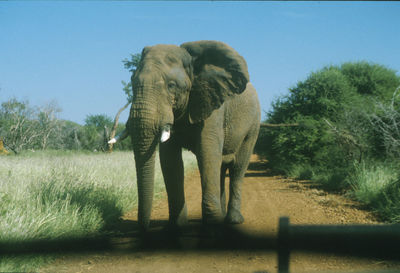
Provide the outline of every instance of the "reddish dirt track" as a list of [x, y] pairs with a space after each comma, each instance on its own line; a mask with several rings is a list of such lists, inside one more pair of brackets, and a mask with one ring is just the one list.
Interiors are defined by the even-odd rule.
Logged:
[[[112, 239], [112, 245], [110, 249], [74, 254], [62, 255], [52, 264], [42, 269], [41, 272], [269, 272], [277, 272], [277, 253], [272, 250], [249, 250], [245, 251], [233, 250], [218, 250], [208, 251], [192, 249], [200, 240], [195, 230], [191, 239], [179, 250], [155, 248], [142, 251], [137, 248], [137, 233], [129, 231], [136, 229], [136, 211], [124, 217], [119, 226], [122, 235]], [[245, 218], [245, 223], [240, 226], [240, 230], [253, 234], [262, 234], [271, 237], [271, 249], [276, 243], [279, 216], [289, 216], [292, 224], [372, 224], [377, 223], [373, 215], [365, 211], [358, 209], [356, 204], [343, 197], [325, 192], [311, 187], [308, 182], [294, 181], [280, 177], [268, 175], [262, 168], [263, 163], [254, 156], [243, 185], [242, 204], [242, 212]], [[389, 269], [400, 271], [400, 263], [396, 263], [382, 260], [374, 260], [315, 253], [309, 254], [295, 252], [291, 255], [290, 272], [358, 272]], [[201, 212], [201, 191], [199, 173], [195, 171], [186, 177], [185, 188], [191, 226], [195, 229], [200, 226]], [[153, 224], [152, 229], [158, 231], [168, 218], [166, 195], [154, 205], [152, 214]]]

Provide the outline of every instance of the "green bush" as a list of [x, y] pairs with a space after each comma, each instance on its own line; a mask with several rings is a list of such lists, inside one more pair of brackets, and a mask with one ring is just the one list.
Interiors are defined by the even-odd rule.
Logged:
[[397, 180], [387, 186], [384, 191], [381, 192], [379, 196], [375, 205], [375, 209], [383, 219], [389, 221], [389, 222], [400, 223], [400, 180]]
[[287, 171], [287, 175], [290, 177], [301, 180], [311, 180], [314, 175], [314, 171], [311, 165], [293, 165], [295, 166], [291, 166]]
[[[326, 189], [340, 191], [353, 190], [356, 198], [380, 211], [392, 219], [398, 219], [388, 211], [398, 211], [398, 198], [386, 189], [391, 188], [396, 192], [398, 183], [385, 181], [390, 177], [390, 181], [397, 181], [399, 177], [394, 167], [384, 168], [379, 162], [397, 164], [400, 151], [400, 134], [396, 128], [400, 128], [400, 98], [399, 94], [400, 78], [395, 71], [381, 65], [363, 62], [345, 63], [340, 66], [329, 66], [312, 73], [303, 81], [289, 89], [289, 94], [278, 99], [272, 105], [272, 110], [267, 113], [267, 123], [297, 123], [299, 126], [262, 129], [255, 148], [256, 152], [266, 157], [272, 169], [300, 179], [311, 179]], [[376, 163], [378, 167], [371, 167]]]
[[383, 98], [390, 99], [394, 91], [400, 83], [400, 78], [393, 71], [382, 66], [365, 62], [346, 63], [341, 66], [330, 66], [310, 74], [308, 78], [289, 90], [289, 94], [280, 98], [273, 103], [271, 111], [267, 113], [267, 123], [298, 123], [299, 127], [285, 127], [269, 129], [262, 129], [256, 147], [257, 152], [266, 156], [274, 169], [286, 170], [288, 166], [307, 164], [318, 167], [323, 166], [329, 169], [337, 167], [341, 169], [355, 160], [360, 160], [364, 157], [371, 156], [384, 157], [385, 150], [382, 146], [382, 133], [376, 129], [369, 116], [376, 109], [375, 105], [376, 101]]

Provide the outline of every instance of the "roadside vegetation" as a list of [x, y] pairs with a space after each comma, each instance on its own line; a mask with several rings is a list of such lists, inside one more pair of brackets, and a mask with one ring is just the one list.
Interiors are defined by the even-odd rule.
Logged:
[[[49, 103], [42, 106], [33, 106], [26, 100], [19, 100], [15, 98], [11, 98], [0, 104], [0, 137], [5, 149], [12, 153], [17, 154], [23, 151], [28, 150], [34, 151], [54, 149], [59, 150], [72, 150], [103, 151], [107, 150], [107, 142], [110, 136], [110, 130], [113, 126], [113, 120], [108, 116], [103, 114], [87, 115], [83, 125], [70, 121], [60, 119], [58, 116], [61, 111], [56, 102]], [[114, 150], [131, 150], [130, 138], [115, 144]], [[125, 128], [124, 124], [119, 124], [116, 128], [117, 133], [121, 132]]]
[[[50, 151], [36, 152], [24, 151], [17, 155], [0, 156], [0, 242], [23, 241], [34, 239], [61, 239], [89, 237], [112, 231], [113, 225], [118, 222], [120, 217], [137, 205], [137, 194], [133, 152], [118, 151], [111, 153], [97, 153], [66, 151]], [[0, 272], [31, 271], [51, 257], [32, 255], [1, 258], [0, 263]], [[157, 161], [155, 177], [155, 194], [156, 198], [165, 192], [159, 163]], [[185, 169], [189, 171], [195, 167], [195, 158], [188, 152], [184, 152]]]
[[356, 199], [378, 213], [385, 221], [400, 222], [400, 175], [399, 171], [400, 147], [400, 79], [396, 72], [382, 65], [365, 62], [345, 63], [339, 66], [328, 66], [310, 74], [307, 78], [289, 89], [289, 94], [279, 98], [273, 103], [271, 111], [267, 113], [266, 123], [298, 123], [296, 127], [280, 127], [261, 130], [256, 149], [257, 153], [264, 155], [269, 162], [270, 168], [285, 175], [299, 179], [311, 180], [325, 189], [344, 193]]

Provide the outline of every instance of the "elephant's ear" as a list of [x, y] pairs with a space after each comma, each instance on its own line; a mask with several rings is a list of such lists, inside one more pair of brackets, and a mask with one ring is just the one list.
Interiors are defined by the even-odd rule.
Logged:
[[193, 57], [193, 81], [189, 101], [189, 117], [191, 124], [205, 119], [211, 115], [212, 111], [220, 107], [228, 97], [242, 93], [245, 89], [249, 79], [246, 61], [232, 48], [224, 43], [215, 41], [200, 41], [196, 42], [190, 42], [182, 44], [181, 47], [187, 50], [189, 54]]

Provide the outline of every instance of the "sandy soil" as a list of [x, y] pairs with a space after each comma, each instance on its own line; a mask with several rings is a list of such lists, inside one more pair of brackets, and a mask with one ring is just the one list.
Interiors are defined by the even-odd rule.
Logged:
[[[61, 255], [55, 263], [41, 270], [41, 272], [269, 272], [277, 272], [277, 255], [275, 251], [279, 216], [289, 216], [291, 224], [371, 224], [378, 223], [372, 214], [359, 209], [357, 204], [341, 196], [330, 194], [312, 187], [305, 181], [294, 181], [275, 176], [271, 176], [262, 169], [263, 162], [253, 157], [243, 185], [242, 206], [242, 212], [246, 221], [237, 229], [250, 234], [261, 234], [270, 238], [270, 249], [264, 250], [249, 249], [245, 251], [236, 249], [212, 250], [199, 249], [199, 243], [208, 244], [202, 235], [200, 198], [201, 194], [200, 179], [197, 171], [186, 177], [185, 188], [188, 205], [190, 223], [176, 247], [164, 247], [170, 243], [158, 235], [163, 234], [161, 230], [168, 218], [166, 195], [154, 205], [152, 216], [152, 231], [155, 236], [149, 243], [152, 247], [144, 249], [140, 246], [137, 231], [136, 212], [127, 215], [118, 223], [119, 235], [112, 238], [112, 246], [104, 250]], [[291, 256], [290, 264], [291, 272], [355, 272], [390, 269], [400, 271], [400, 263], [374, 259], [347, 257], [328, 254], [304, 253], [295, 252]]]

